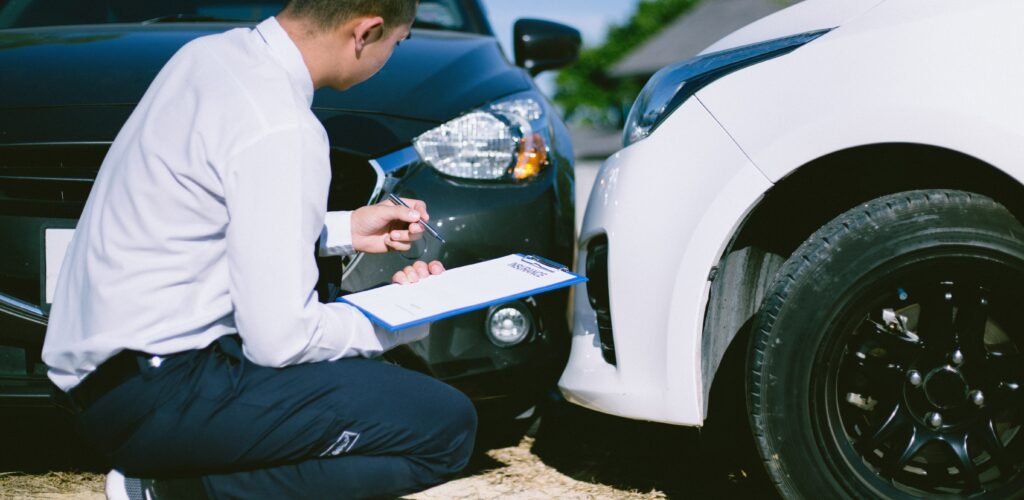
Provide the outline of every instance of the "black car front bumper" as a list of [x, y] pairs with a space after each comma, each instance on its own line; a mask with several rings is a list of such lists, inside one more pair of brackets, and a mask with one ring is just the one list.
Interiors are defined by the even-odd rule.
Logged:
[[[357, 291], [388, 283], [394, 273], [415, 260], [439, 260], [449, 269], [515, 253], [533, 254], [571, 265], [574, 229], [573, 179], [571, 164], [561, 156], [536, 178], [522, 184], [506, 184], [471, 182], [444, 177], [425, 164], [410, 165], [403, 176], [392, 181], [394, 194], [424, 200], [428, 206], [432, 221], [448, 241], [443, 245], [427, 235], [411, 252], [362, 256], [344, 275], [342, 290]], [[460, 389], [475, 401], [480, 412], [505, 416], [515, 416], [532, 406], [555, 382], [567, 358], [569, 339], [568, 310], [569, 290], [561, 290], [522, 300], [534, 318], [532, 332], [523, 342], [513, 346], [500, 346], [490, 340], [487, 332], [488, 308], [432, 323], [428, 338], [390, 352], [388, 357], [404, 366], [430, 374]]]
[[[441, 260], [448, 269], [514, 253], [534, 254], [571, 265], [574, 231], [574, 205], [572, 164], [566, 157], [555, 154], [551, 165], [531, 181], [515, 184], [468, 182], [444, 177], [425, 164], [415, 163], [389, 176], [387, 188], [398, 195], [427, 201], [432, 219], [448, 240], [442, 248], [435, 240], [425, 241], [420, 253], [365, 255], [343, 270], [339, 259], [320, 259], [322, 282], [334, 282], [334, 289], [357, 291], [388, 283], [393, 273], [415, 260]], [[486, 309], [435, 322], [428, 338], [388, 353], [388, 358], [407, 367], [435, 376], [467, 393], [482, 412], [512, 417], [531, 407], [555, 383], [567, 357], [569, 338], [567, 314], [569, 290], [561, 290], [523, 300], [535, 320], [530, 336], [515, 346], [500, 346], [488, 339]], [[45, 318], [28, 319], [0, 310], [0, 405], [39, 404], [50, 389], [39, 355], [45, 330]], [[19, 236], [16, 250], [33, 258], [7, 258], [7, 265], [20, 264], [8, 274], [7, 286], [25, 282], [25, 299], [39, 296], [41, 285], [37, 273], [41, 251], [38, 229], [57, 220], [72, 226], [83, 200], [76, 200], [63, 213], [30, 214], [49, 216], [40, 218], [17, 212], [0, 216], [6, 234]], [[351, 204], [375, 182], [364, 167], [366, 160], [338, 152], [332, 155], [337, 186], [346, 186], [339, 198]], [[45, 314], [38, 305], [24, 300], [31, 308]], [[330, 293], [322, 289], [322, 299], [329, 300]], [[18, 210], [27, 210], [30, 205], [18, 203]], [[22, 234], [14, 230], [25, 225]]]

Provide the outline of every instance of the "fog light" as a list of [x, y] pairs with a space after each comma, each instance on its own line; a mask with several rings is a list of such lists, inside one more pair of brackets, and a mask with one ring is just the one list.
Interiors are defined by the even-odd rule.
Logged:
[[509, 347], [522, 343], [529, 335], [532, 329], [532, 317], [525, 305], [517, 304], [504, 304], [491, 309], [487, 322], [487, 330], [490, 340], [495, 344], [501, 347]]

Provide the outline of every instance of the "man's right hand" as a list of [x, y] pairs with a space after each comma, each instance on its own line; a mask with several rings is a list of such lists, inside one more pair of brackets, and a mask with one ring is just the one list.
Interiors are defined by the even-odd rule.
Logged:
[[391, 250], [406, 251], [410, 249], [413, 241], [419, 239], [425, 229], [417, 222], [421, 219], [425, 221], [429, 220], [425, 202], [419, 200], [403, 198], [403, 200], [410, 208], [398, 206], [389, 200], [375, 205], [363, 207], [354, 211], [351, 216], [352, 239], [353, 247], [356, 251], [371, 253], [384, 253]]

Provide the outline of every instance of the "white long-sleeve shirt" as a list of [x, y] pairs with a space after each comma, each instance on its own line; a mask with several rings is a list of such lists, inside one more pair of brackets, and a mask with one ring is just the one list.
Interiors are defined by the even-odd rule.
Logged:
[[179, 50], [158, 75], [111, 146], [92, 189], [59, 275], [43, 351], [52, 382], [68, 391], [104, 361], [124, 349], [162, 355], [206, 347], [218, 337], [238, 331], [247, 357], [259, 365], [280, 366], [377, 353], [422, 335], [423, 331], [394, 335], [374, 328], [366, 317], [347, 304], [319, 304], [315, 290], [318, 274], [313, 250], [319, 237], [321, 256], [352, 253], [349, 214], [325, 212], [331, 174], [327, 134], [311, 110], [314, 87], [299, 50], [273, 17], [252, 29], [245, 28], [196, 39]]

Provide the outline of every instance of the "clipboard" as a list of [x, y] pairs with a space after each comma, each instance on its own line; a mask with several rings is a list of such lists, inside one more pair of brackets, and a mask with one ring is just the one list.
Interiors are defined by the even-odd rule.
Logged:
[[494, 305], [567, 287], [587, 281], [587, 277], [571, 272], [566, 266], [534, 255], [513, 254], [507, 256], [449, 270], [440, 275], [430, 277], [414, 284], [400, 285], [394, 284], [340, 297], [336, 300], [356, 307], [375, 323], [389, 331], [395, 331], [489, 307]]

